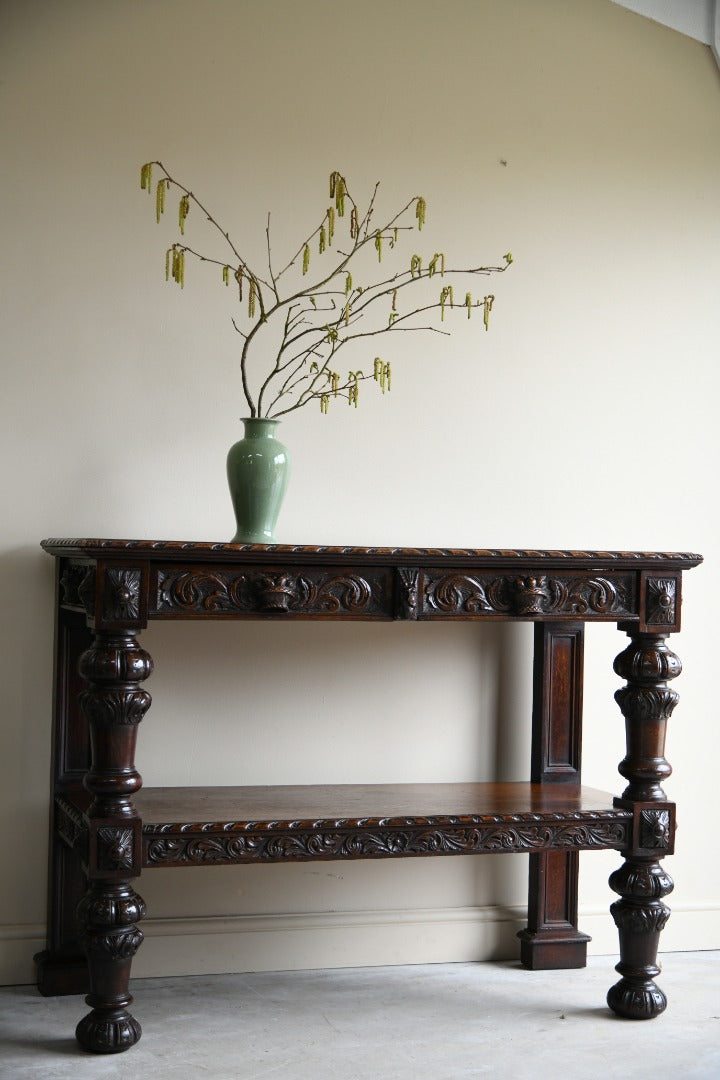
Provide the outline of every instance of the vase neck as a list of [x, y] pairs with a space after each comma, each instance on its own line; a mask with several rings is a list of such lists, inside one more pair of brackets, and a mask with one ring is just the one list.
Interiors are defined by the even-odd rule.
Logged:
[[274, 438], [276, 433], [276, 429], [280, 421], [275, 419], [261, 418], [243, 418], [244, 429], [246, 438], [255, 438], [259, 437], [270, 438]]

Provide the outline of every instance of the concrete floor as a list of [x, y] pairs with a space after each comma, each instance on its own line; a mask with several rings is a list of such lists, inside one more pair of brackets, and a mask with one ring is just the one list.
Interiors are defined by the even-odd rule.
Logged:
[[4, 1080], [120, 1080], [131, 1077], [158, 1080], [458, 1080], [483, 1076], [505, 1080], [542, 1080], [555, 1076], [570, 1080], [662, 1077], [666, 1080], [718, 1080], [720, 1076], [720, 952], [665, 955], [661, 981], [670, 1001], [666, 1014], [650, 1022], [619, 1021], [604, 1006], [605, 993], [614, 977], [612, 957], [593, 957], [584, 971], [527, 972], [514, 963], [457, 964], [136, 980], [134, 1012], [145, 1028], [141, 1042], [127, 1053], [108, 1057], [83, 1054], [70, 1037], [84, 1007], [80, 997], [42, 999], [32, 987], [0, 988], [0, 1077]]

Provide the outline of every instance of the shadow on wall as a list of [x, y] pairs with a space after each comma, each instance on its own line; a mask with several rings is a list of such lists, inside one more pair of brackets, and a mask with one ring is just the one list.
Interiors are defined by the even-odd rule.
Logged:
[[[20, 923], [23, 911], [31, 918], [44, 919], [46, 856], [49, 807], [49, 769], [52, 710], [54, 564], [37, 546], [12, 548], [0, 555], [0, 594], [3, 598], [3, 616], [0, 643], [3, 695], [2, 748], [0, 760], [3, 812], [23, 825], [9, 831], [5, 836], [7, 865], [13, 867], [9, 920]], [[37, 910], [29, 914], [34, 904]]]
[[[493, 719], [495, 738], [494, 778], [501, 781], [527, 780], [530, 776], [532, 709], [533, 624], [499, 623], [492, 626], [495, 648], [494, 665], [497, 694]], [[519, 928], [517, 907], [509, 906], [508, 902], [522, 906], [526, 905], [529, 856], [508, 858], [500, 856], [493, 860], [490, 901], [496, 908], [496, 919], [502, 912], [506, 921], [495, 921], [493, 928], [497, 937], [495, 949], [489, 955], [490, 960], [515, 955], [518, 947], [513, 935]], [[484, 857], [479, 862], [478, 873], [483, 873]]]
[[[533, 625], [447, 621], [440, 623], [353, 624], [257, 622], [152, 625], [142, 639], [157, 663], [150, 687], [154, 700], [141, 731], [138, 761], [147, 784], [376, 783], [530, 778]], [[454, 865], [450, 875], [462, 874], [462, 904], [502, 909], [506, 917], [483, 923], [482, 955], [514, 956], [518, 914], [527, 897], [527, 857], [461, 856], [467, 872]], [[392, 906], [396, 880], [416, 880], [412, 868], [380, 866], [371, 876], [377, 890], [371, 905]], [[435, 899], [444, 893], [440, 881], [449, 870], [442, 859], [432, 870], [438, 880], [430, 888]], [[418, 907], [439, 903], [426, 895], [413, 898]], [[289, 888], [307, 890], [306, 882], [295, 876]], [[348, 903], [340, 888], [336, 899], [317, 903]], [[342, 873], [350, 881], [355, 871], [346, 866]], [[158, 891], [158, 909], [167, 901]], [[366, 863], [362, 889], [368, 879]]]
[[[154, 702], [143, 726], [139, 750], [147, 784], [208, 783], [380, 783], [528, 778], [532, 674], [531, 627], [512, 628], [492, 623], [361, 623], [249, 621], [196, 624], [181, 623], [151, 624], [142, 640], [156, 662], [150, 689]], [[171, 777], [172, 758], [180, 773]], [[172, 724], [172, 744], [166, 741]]]

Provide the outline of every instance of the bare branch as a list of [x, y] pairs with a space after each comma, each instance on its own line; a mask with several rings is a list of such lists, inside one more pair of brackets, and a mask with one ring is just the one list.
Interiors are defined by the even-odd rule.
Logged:
[[231, 319], [234, 328], [239, 335], [246, 340], [248, 335], [241, 330], [238, 326], [234, 318]]
[[[403, 268], [362, 286], [352, 283], [351, 271], [357, 267], [359, 254], [372, 242], [380, 261], [385, 253], [395, 260], [400, 235], [421, 228], [425, 219], [425, 199], [415, 195], [378, 228], [371, 228], [380, 184], [376, 183], [364, 212], [359, 209], [340, 173], [332, 173], [330, 197], [336, 201], [278, 274], [273, 269], [269, 212], [265, 232], [269, 281], [254, 274], [239, 248], [195, 194], [174, 179], [159, 160], [142, 167], [141, 185], [149, 190], [151, 164], [163, 172], [155, 204], [158, 221], [163, 209], [166, 187], [172, 184], [182, 193], [179, 218], [181, 235], [190, 204], [197, 206], [213, 229], [219, 232], [232, 253], [230, 264], [206, 255], [178, 240], [172, 250], [222, 268], [226, 284], [231, 270], [237, 279], [242, 302], [244, 281], [248, 283], [247, 311], [250, 327], [245, 331], [234, 317], [232, 326], [242, 339], [240, 366], [243, 390], [251, 416], [284, 416], [319, 398], [326, 407], [329, 384], [332, 397], [342, 397], [357, 405], [357, 383], [371, 377], [352, 371], [343, 383], [334, 367], [339, 353], [351, 342], [396, 333], [425, 332], [449, 336], [449, 330], [418, 321], [422, 315], [439, 310], [442, 322], [453, 307], [456, 314], [483, 308], [482, 320], [486, 330], [495, 296], [473, 297], [466, 287], [475, 279], [505, 272], [513, 260], [509, 252], [503, 265], [445, 269], [445, 258], [436, 252], [423, 267], [420, 256], [415, 254]], [[274, 357], [265, 364], [260, 382], [256, 400], [251, 389], [249, 364], [260, 328], [270, 322], [282, 328]], [[286, 295], [281, 295], [279, 281], [303, 257], [303, 279], [309, 267], [310, 245], [317, 243], [321, 271], [316, 279], [302, 282]], [[341, 218], [350, 218], [350, 243], [332, 244]], [[398, 305], [398, 298], [416, 297], [421, 302], [403, 312]], [[438, 276], [436, 299], [427, 299], [428, 282]], [[182, 273], [177, 278], [173, 263], [173, 278], [182, 284]], [[458, 298], [454, 300], [452, 286], [457, 288]]]
[[268, 269], [272, 285], [272, 289], [278, 302], [280, 299], [277, 285], [277, 281], [272, 269], [271, 247], [270, 240], [270, 212], [268, 212], [267, 217], [266, 233], [267, 249]]
[[258, 283], [269, 284], [253, 272], [230, 238], [229, 233], [222, 228], [210, 212], [191, 190], [185, 187], [170, 174], [161, 161], [157, 160], [151, 163], [157, 165], [163, 172], [167, 180], [185, 194], [204, 214], [208, 222], [218, 231], [229, 246], [240, 265], [248, 276], [254, 278]]

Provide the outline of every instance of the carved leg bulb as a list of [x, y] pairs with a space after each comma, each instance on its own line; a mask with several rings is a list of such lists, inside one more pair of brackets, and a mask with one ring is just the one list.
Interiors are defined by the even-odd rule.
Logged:
[[141, 863], [139, 820], [130, 800], [143, 783], [134, 763], [137, 727], [150, 704], [150, 695], [138, 686], [152, 671], [152, 659], [129, 632], [97, 634], [93, 643], [80, 659], [80, 672], [89, 684], [81, 696], [81, 706], [90, 726], [91, 766], [83, 783], [94, 798], [87, 812], [88, 834], [88, 890], [78, 906], [82, 940], [87, 956], [91, 991], [86, 1000], [93, 1010], [77, 1025], [76, 1036], [82, 1047], [95, 1052], [114, 1053], [128, 1049], [140, 1039], [141, 1027], [127, 1009], [133, 1000], [128, 991], [132, 958], [144, 937], [135, 923], [145, 916], [145, 904], [129, 882], [140, 873]]
[[618, 770], [629, 782], [620, 801], [635, 810], [633, 846], [625, 853], [625, 864], [610, 876], [610, 887], [622, 897], [610, 907], [619, 932], [620, 962], [615, 969], [623, 978], [608, 991], [608, 1005], [619, 1015], [633, 1019], [650, 1019], [660, 1014], [666, 1008], [666, 997], [653, 980], [660, 971], [657, 961], [659, 936], [671, 913], [662, 899], [673, 890], [673, 881], [657, 861], [672, 850], [673, 809], [660, 784], [672, 770], [664, 755], [666, 724], [678, 700], [678, 694], [666, 684], [681, 673], [681, 662], [665, 643], [666, 635], [630, 632], [631, 644], [616, 658], [614, 669], [628, 684], [614, 694], [626, 721], [627, 753]]
[[128, 990], [132, 958], [143, 939], [142, 931], [134, 924], [145, 916], [144, 900], [128, 885], [92, 885], [77, 909], [84, 928], [81, 937], [87, 955], [91, 990], [85, 1001], [93, 1008], [77, 1025], [76, 1036], [80, 1044], [88, 1050], [111, 1053], [123, 1051], [136, 1043], [141, 1035], [141, 1026], [127, 1010], [133, 999]]

